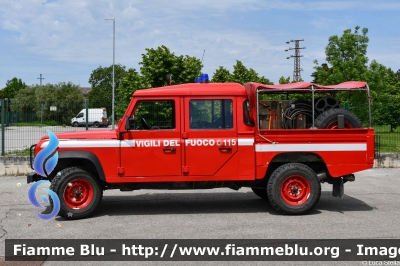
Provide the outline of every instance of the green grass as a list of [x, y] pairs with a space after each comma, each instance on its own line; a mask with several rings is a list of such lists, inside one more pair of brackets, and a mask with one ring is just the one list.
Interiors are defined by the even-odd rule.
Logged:
[[[381, 126], [374, 126], [375, 132], [375, 133], [379, 134], [384, 133], [400, 133], [400, 127], [399, 127], [395, 129], [393, 129], [393, 132], [390, 132], [390, 125], [385, 125]], [[366, 124], [365, 127], [368, 127]]]
[[400, 133], [396, 132], [386, 133], [381, 133], [377, 132], [376, 134], [380, 136], [380, 152], [400, 152]]
[[392, 132], [390, 132], [390, 125], [385, 125], [381, 126], [374, 126], [375, 134], [380, 136], [380, 152], [400, 152], [400, 127], [395, 129], [394, 128]]
[[43, 121], [43, 123], [40, 123], [40, 121], [30, 122], [24, 122], [12, 123], [11, 126], [35, 126], [33, 127], [42, 126], [55, 126], [62, 125], [59, 122], [55, 121], [51, 120], [53, 121]]
[[17, 150], [6, 152], [5, 155], [8, 156], [12, 155], [17, 156], [30, 156], [30, 150], [31, 149], [27, 148], [23, 150]]

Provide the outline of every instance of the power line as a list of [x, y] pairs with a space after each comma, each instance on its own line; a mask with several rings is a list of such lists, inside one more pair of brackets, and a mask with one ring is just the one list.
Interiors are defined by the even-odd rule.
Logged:
[[300, 49], [305, 49], [305, 47], [300, 48], [299, 46], [299, 42], [302, 41], [304, 41], [304, 39], [300, 40], [291, 40], [285, 43], [290, 44], [288, 43], [293, 42], [295, 43], [295, 47], [294, 48], [290, 47], [284, 51], [295, 50], [295, 54], [294, 55], [290, 55], [287, 59], [294, 58], [294, 66], [293, 77], [293, 81], [300, 81], [301, 79], [301, 71], [303, 71], [303, 70], [300, 66], [300, 57], [304, 57], [301, 55], [300, 54]]

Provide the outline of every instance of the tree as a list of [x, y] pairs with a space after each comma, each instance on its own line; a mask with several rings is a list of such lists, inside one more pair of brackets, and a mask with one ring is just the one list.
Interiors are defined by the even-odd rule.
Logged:
[[[12, 112], [20, 113], [20, 121], [32, 122], [33, 121], [55, 121], [56, 124], [69, 124], [71, 118], [75, 116], [80, 110], [84, 108], [84, 98], [78, 86], [71, 83], [66, 83], [53, 84], [47, 84], [43, 86], [35, 85], [19, 91], [12, 102], [11, 108]], [[55, 111], [50, 110], [51, 106], [57, 107]]]
[[33, 113], [35, 110], [35, 106], [36, 102], [35, 93], [36, 87], [27, 87], [27, 88], [19, 90], [15, 96], [13, 102], [12, 100], [11, 110], [12, 112], [25, 113]]
[[257, 83], [265, 84], [266, 85], [270, 85], [275, 84], [268, 79], [263, 76], [262, 76], [257, 79], [256, 80]]
[[2, 95], [3, 98], [14, 98], [16, 94], [19, 90], [27, 88], [27, 86], [22, 80], [15, 77], [13, 79], [9, 80], [8, 81], [7, 79], [6, 86], [3, 90]]
[[[110, 116], [112, 109], [112, 83], [113, 67], [112, 65], [108, 67], [102, 67], [100, 66], [92, 72], [89, 79], [92, 89], [88, 94], [89, 102], [89, 107], [94, 108], [105, 107]], [[115, 84], [115, 105], [119, 100], [118, 88], [121, 86], [123, 78], [126, 72], [125, 67], [119, 64], [114, 66], [115, 76], [114, 75]]]
[[290, 82], [290, 77], [289, 75], [286, 79], [284, 76], [281, 76], [279, 80], [279, 84], [289, 84]]
[[374, 124], [377, 125], [390, 125], [390, 131], [393, 132], [400, 124], [400, 96], [397, 95], [395, 96], [384, 95], [380, 98], [387, 101], [387, 103], [374, 104], [373, 107], [373, 112]]
[[371, 96], [373, 100], [373, 112], [374, 124], [379, 125], [390, 125], [390, 130], [392, 131], [400, 125], [400, 97], [399, 93], [400, 89], [400, 81], [395, 72], [381, 64], [373, 60], [368, 69], [367, 76], [367, 80], [371, 90]]
[[233, 79], [232, 78], [231, 73], [224, 67], [220, 66], [214, 73], [213, 75], [212, 82], [216, 82], [215, 83], [219, 82], [221, 83], [228, 82]]
[[258, 73], [253, 69], [252, 68], [248, 69], [247, 69], [241, 61], [237, 60], [235, 65], [233, 66], [234, 70], [232, 74], [225, 68], [221, 66], [216, 70], [213, 77], [212, 82], [234, 82], [238, 83], [243, 84], [250, 82], [255, 82], [263, 84], [274, 84], [269, 80], [263, 76], [259, 77]]
[[193, 82], [197, 76], [199, 76], [202, 66], [200, 59], [186, 55], [187, 56], [177, 56], [166, 47], [163, 45], [156, 49], [150, 48], [146, 48], [146, 53], [142, 55], [142, 62], [138, 63], [142, 66], [140, 69], [141, 75], [149, 82], [151, 87], [161, 87], [167, 85], [166, 76], [171, 75], [172, 76], [173, 84], [179, 84]]
[[[80, 90], [78, 85], [75, 85], [69, 82], [69, 83], [62, 82], [57, 84], [47, 84], [43, 86], [36, 86], [35, 91], [35, 96], [36, 100], [35, 109], [37, 117], [42, 117], [44, 121], [55, 121], [59, 124], [69, 124], [71, 118], [75, 116], [80, 111], [85, 107], [84, 98]], [[51, 111], [50, 108], [52, 106], [56, 107], [56, 111]], [[43, 109], [41, 105], [42, 105], [43, 103]]]
[[[328, 78], [332, 73], [332, 67], [329, 67], [327, 63], [323, 63], [318, 69], [319, 71], [314, 72], [310, 75], [313, 77], [313, 81], [312, 82], [317, 84], [321, 84], [325, 82], [323, 81], [328, 79]], [[314, 60], [314, 65], [315, 63], [318, 67], [318, 61], [316, 60]], [[316, 69], [316, 67], [313, 68]], [[330, 83], [329, 85], [331, 85]], [[321, 83], [320, 82], [321, 80]]]
[[202, 66], [201, 61], [195, 57], [191, 57], [187, 55], [177, 56], [164, 46], [160, 46], [155, 49], [151, 48], [147, 48], [145, 54], [142, 54], [142, 62], [138, 62], [141, 66], [139, 74], [135, 69], [132, 68], [125, 72], [121, 79], [121, 83], [117, 87], [118, 101], [116, 104], [116, 112], [118, 116], [122, 116], [130, 100], [132, 95], [136, 90], [154, 87], [161, 87], [167, 85], [167, 75], [172, 75], [172, 84], [179, 84], [193, 82], [197, 76], [199, 76]]
[[272, 84], [270, 81], [263, 76], [259, 77], [257, 72], [251, 68], [249, 69], [246, 68], [241, 61], [237, 60], [236, 64], [233, 66], [234, 70], [232, 74], [232, 81], [237, 83], [244, 84], [248, 82], [256, 82], [264, 84]]
[[122, 78], [121, 85], [117, 89], [119, 100], [116, 104], [115, 111], [117, 116], [121, 117], [124, 113], [132, 97], [132, 94], [137, 90], [151, 87], [150, 82], [142, 76], [134, 69], [130, 68], [125, 74]]
[[400, 80], [400, 69], [398, 70], [397, 70], [396, 74], [399, 80]]
[[[349, 29], [345, 30], [342, 36], [331, 36], [325, 50], [327, 63], [320, 65], [315, 61], [315, 71], [312, 75], [316, 83], [325, 85], [330, 84], [336, 84], [351, 80], [368, 82], [374, 104], [374, 119], [377, 124], [391, 124], [393, 129], [396, 125], [389, 119], [391, 110], [392, 109], [380, 107], [386, 104], [397, 106], [396, 95], [398, 95], [399, 90], [398, 86], [399, 80], [391, 69], [385, 67], [374, 60], [368, 65], [367, 48], [369, 39], [367, 38], [368, 28], [363, 28], [361, 33], [359, 33], [360, 27], [356, 26], [354, 32]], [[356, 91], [352, 92], [339, 92], [334, 95], [340, 101], [349, 103], [350, 109], [353, 112], [363, 121], [368, 121], [368, 107], [365, 92], [361, 91]]]
[[314, 80], [323, 85], [334, 84], [352, 80], [365, 80], [366, 76], [365, 74], [367, 70], [368, 57], [366, 55], [369, 40], [367, 36], [368, 31], [367, 27], [362, 29], [362, 34], [359, 34], [360, 27], [356, 25], [354, 32], [349, 29], [345, 30], [342, 36], [333, 35], [329, 38], [329, 42], [325, 49], [327, 64], [319, 66], [317, 61], [314, 61], [315, 65], [314, 69], [316, 70], [313, 74]]

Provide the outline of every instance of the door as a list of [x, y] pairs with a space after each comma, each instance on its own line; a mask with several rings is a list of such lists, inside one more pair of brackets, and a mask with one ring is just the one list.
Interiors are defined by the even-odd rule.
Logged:
[[[188, 97], [184, 99], [185, 118], [184, 131], [182, 135], [185, 148], [183, 171], [183, 175], [196, 176], [213, 176], [220, 172], [237, 151], [237, 137], [236, 112], [232, 111], [236, 109], [236, 99], [233, 97], [203, 97], [199, 98], [193, 97]], [[229, 174], [230, 170], [224, 168], [224, 174]], [[237, 169], [230, 169], [234, 173]]]
[[138, 100], [135, 105], [134, 112], [131, 116], [136, 120], [137, 128], [128, 132], [123, 135], [123, 140], [121, 140], [121, 166], [124, 172], [124, 177], [168, 177], [181, 175], [181, 155], [182, 153], [180, 133], [180, 112], [175, 110], [180, 110], [180, 105], [179, 100], [169, 99], [152, 99], [150, 100]]
[[80, 112], [76, 117], [76, 121], [80, 124], [78, 125], [81, 125], [85, 124], [85, 114], [84, 112]]

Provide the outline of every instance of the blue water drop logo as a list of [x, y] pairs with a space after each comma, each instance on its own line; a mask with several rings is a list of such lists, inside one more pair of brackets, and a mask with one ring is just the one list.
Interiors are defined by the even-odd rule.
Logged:
[[[53, 171], [56, 166], [58, 162], [58, 154], [57, 150], [59, 143], [58, 139], [51, 131], [47, 130], [49, 136], [49, 140], [48, 145], [37, 154], [34, 161], [33, 165], [35, 172], [43, 177], [47, 177]], [[48, 193], [52, 200], [53, 204], [53, 211], [49, 214], [45, 214], [39, 213], [35, 211], [35, 214], [40, 218], [44, 220], [48, 220], [56, 216], [60, 210], [60, 201], [57, 194], [53, 191], [47, 188], [43, 188], [44, 191]], [[28, 197], [30, 201], [35, 207], [43, 209], [44, 208], [39, 202], [36, 198], [36, 192], [39, 186], [43, 184], [50, 184], [50, 182], [46, 180], [40, 180], [32, 185], [28, 192]], [[41, 195], [41, 200], [47, 204], [50, 203], [45, 195]]]
[[48, 177], [48, 176], [54, 169], [57, 164], [58, 160], [58, 152], [56, 151], [58, 147], [59, 143], [58, 139], [51, 131], [47, 130], [49, 137], [49, 142], [47, 146], [37, 154], [34, 161], [33, 166], [36, 173], [44, 177]]
[[[58, 213], [60, 209], [60, 202], [58, 197], [56, 193], [47, 188], [43, 188], [43, 190], [47, 192], [51, 198], [53, 203], [53, 209], [51, 213], [49, 214], [45, 214], [39, 213], [35, 211], [35, 214], [40, 218], [44, 220], [48, 220], [56, 216]], [[50, 182], [46, 180], [41, 180], [39, 181], [34, 183], [30, 188], [28, 192], [28, 197], [30, 201], [35, 207], [43, 209], [44, 207], [40, 204], [36, 198], [36, 192], [39, 186], [43, 184], [50, 184]], [[49, 202], [46, 196], [42, 195], [41, 194], [41, 199], [46, 203], [48, 204]]]

